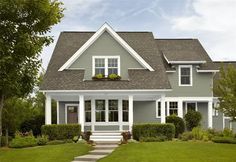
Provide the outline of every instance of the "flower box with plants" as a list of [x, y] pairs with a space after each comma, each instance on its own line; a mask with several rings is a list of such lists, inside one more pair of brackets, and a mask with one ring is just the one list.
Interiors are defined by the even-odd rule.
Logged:
[[121, 80], [121, 77], [117, 74], [111, 74], [106, 77], [105, 75], [101, 74], [97, 74], [91, 78], [96, 81], [117, 81]]

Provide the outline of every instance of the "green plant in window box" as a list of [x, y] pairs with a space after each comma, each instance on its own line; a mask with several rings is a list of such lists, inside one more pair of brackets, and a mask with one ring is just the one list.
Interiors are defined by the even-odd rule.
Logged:
[[103, 80], [105, 78], [103, 74], [99, 73], [101, 74], [97, 74], [91, 78], [94, 80]]
[[108, 77], [109, 80], [121, 80], [121, 77], [119, 75], [115, 74], [110, 74]]

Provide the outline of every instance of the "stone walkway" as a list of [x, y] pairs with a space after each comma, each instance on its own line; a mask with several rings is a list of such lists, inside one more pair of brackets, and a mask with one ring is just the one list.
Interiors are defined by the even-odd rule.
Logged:
[[100, 159], [105, 157], [112, 152], [113, 152], [116, 147], [118, 147], [118, 143], [116, 142], [96, 142], [96, 145], [94, 146], [94, 150], [90, 151], [88, 154], [80, 156], [74, 158], [74, 161], [71, 162], [95, 162]]

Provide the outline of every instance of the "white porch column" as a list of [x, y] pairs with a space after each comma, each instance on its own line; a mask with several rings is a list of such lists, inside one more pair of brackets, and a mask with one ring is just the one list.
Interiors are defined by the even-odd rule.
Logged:
[[131, 132], [132, 131], [133, 121], [133, 95], [129, 95], [129, 112], [128, 110], [129, 114], [129, 131]]
[[165, 123], [166, 122], [165, 109], [165, 95], [161, 95], [161, 100], [160, 98], [161, 104], [161, 123]]
[[57, 124], [59, 124], [59, 101], [57, 101]]
[[92, 132], [95, 131], [95, 124], [94, 126], [95, 123], [95, 119], [96, 121], [95, 116], [95, 99], [91, 99], [91, 128]]
[[85, 122], [84, 117], [84, 111], [85, 113], [84, 106], [84, 95], [80, 95], [79, 98], [79, 123], [81, 126], [81, 131], [84, 132], [84, 120]]
[[178, 100], [178, 116], [182, 118], [183, 118], [183, 104], [182, 100]]
[[119, 131], [122, 131], [123, 129], [122, 120], [123, 122], [122, 109], [122, 99], [119, 99], [118, 102], [118, 117], [119, 127]]
[[213, 109], [212, 100], [208, 101], [208, 128], [212, 128], [213, 126], [213, 121], [212, 114], [213, 116], [212, 112], [213, 114]]
[[47, 94], [46, 93], [45, 107], [45, 123], [46, 125], [50, 125], [51, 123], [51, 96]]

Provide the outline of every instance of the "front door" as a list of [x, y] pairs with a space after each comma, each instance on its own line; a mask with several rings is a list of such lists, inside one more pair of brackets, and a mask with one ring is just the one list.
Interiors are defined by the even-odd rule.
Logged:
[[195, 102], [187, 102], [186, 105], [186, 113], [191, 110], [193, 111], [197, 111], [197, 103]]
[[67, 121], [68, 125], [70, 123], [78, 123], [78, 106], [76, 105], [68, 105], [67, 108]]

